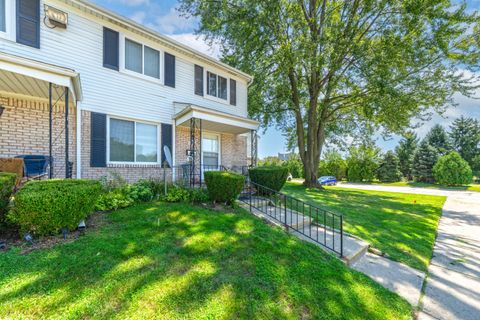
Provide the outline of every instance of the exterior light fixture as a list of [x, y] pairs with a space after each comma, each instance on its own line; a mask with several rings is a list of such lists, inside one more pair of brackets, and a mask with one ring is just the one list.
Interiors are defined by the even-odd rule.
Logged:
[[54, 28], [58, 27], [63, 29], [67, 29], [68, 19], [68, 15], [67, 13], [53, 7], [46, 5], [44, 5], [45, 16], [44, 23], [50, 28]]

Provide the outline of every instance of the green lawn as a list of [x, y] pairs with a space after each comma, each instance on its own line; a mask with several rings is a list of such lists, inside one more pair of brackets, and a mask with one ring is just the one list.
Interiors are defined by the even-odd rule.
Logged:
[[287, 183], [282, 191], [304, 201], [344, 215], [344, 230], [365, 240], [375, 247], [386, 253], [394, 260], [402, 262], [420, 270], [425, 271], [427, 267], [432, 253], [437, 226], [446, 197], [360, 190], [335, 187], [328, 187], [324, 190], [303, 187], [301, 182], [296, 181]]
[[92, 318], [171, 319], [410, 319], [412, 311], [410, 305], [398, 296], [388, 291], [365, 276], [344, 266], [339, 260], [315, 247], [264, 223], [242, 210], [232, 213], [220, 213], [191, 206], [157, 203], [138, 206], [116, 212], [108, 216], [108, 223], [73, 242], [21, 255], [18, 248], [0, 254], [0, 318], [29, 318], [88, 319]]
[[473, 191], [480, 192], [480, 184], [476, 184], [476, 183], [468, 185], [469, 186], [463, 186], [455, 187], [443, 186], [436, 184], [425, 183], [421, 182], [405, 181], [402, 181], [398, 182], [393, 182], [389, 183], [381, 182], [374, 182], [370, 184], [373, 184], [389, 186], [404, 186], [424, 188], [428, 188], [444, 190], [454, 190]]

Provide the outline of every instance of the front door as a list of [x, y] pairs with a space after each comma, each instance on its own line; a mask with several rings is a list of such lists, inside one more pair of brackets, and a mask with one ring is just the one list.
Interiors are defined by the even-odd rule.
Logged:
[[202, 136], [202, 166], [204, 171], [216, 170], [220, 170], [220, 155], [219, 136], [214, 134], [210, 134], [204, 133]]

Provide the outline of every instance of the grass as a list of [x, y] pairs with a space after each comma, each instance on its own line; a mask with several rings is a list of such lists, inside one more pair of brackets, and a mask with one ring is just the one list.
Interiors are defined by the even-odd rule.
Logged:
[[314, 246], [268, 225], [242, 210], [232, 213], [220, 213], [187, 205], [156, 203], [140, 205], [108, 215], [108, 223], [73, 242], [21, 256], [19, 247], [0, 254], [0, 318], [15, 318], [102, 319], [106, 318], [163, 319], [410, 319], [412, 312], [411, 306], [403, 299], [380, 286], [364, 275], [346, 267], [337, 259]]
[[348, 189], [336, 187], [327, 187], [325, 191], [314, 188], [305, 188], [299, 181], [287, 183], [282, 191], [301, 200], [344, 215], [344, 230], [365, 240], [373, 246], [388, 254], [392, 259], [406, 264], [422, 271], [426, 270], [431, 256], [435, 239], [435, 234], [443, 205], [447, 197], [384, 192]]
[[370, 184], [373, 184], [389, 186], [403, 186], [423, 188], [427, 188], [445, 190], [452, 190], [473, 191], [480, 192], [480, 184], [475, 183], [467, 186], [443, 186], [441, 185], [421, 182], [405, 181], [402, 181], [398, 182], [392, 182], [388, 183], [384, 182], [374, 182]]

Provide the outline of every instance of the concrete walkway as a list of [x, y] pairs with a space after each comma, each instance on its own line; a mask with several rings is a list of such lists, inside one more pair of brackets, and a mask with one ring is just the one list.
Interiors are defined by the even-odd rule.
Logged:
[[429, 266], [424, 295], [420, 302], [421, 310], [417, 318], [423, 320], [429, 319], [452, 320], [480, 320], [480, 193], [463, 191], [428, 189], [409, 187], [400, 187], [373, 185], [339, 184], [340, 187], [368, 190], [408, 193], [438, 195], [447, 196], [439, 226], [432, 259]]

